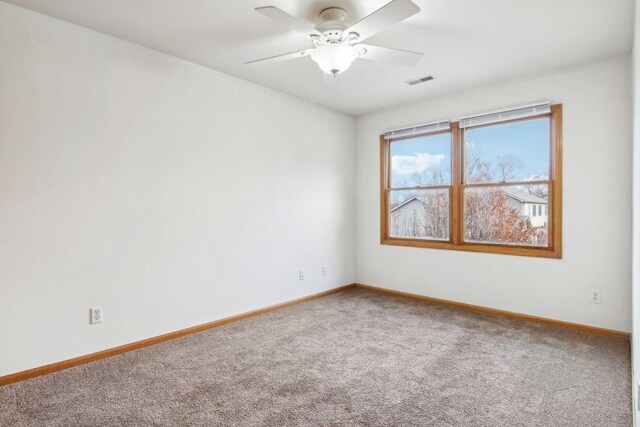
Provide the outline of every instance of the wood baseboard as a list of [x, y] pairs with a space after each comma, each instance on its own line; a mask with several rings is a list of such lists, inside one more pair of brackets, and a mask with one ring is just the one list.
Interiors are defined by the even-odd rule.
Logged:
[[588, 332], [626, 340], [630, 340], [630, 334], [625, 332], [557, 320], [491, 308], [436, 298], [378, 287], [356, 283], [354, 287], [383, 293], [391, 295], [405, 297], [457, 308], [496, 315], [559, 327]]
[[355, 284], [350, 284], [323, 292], [248, 312], [173, 332], [89, 354], [31, 369], [7, 375], [0, 377], [0, 386], [32, 378], [77, 366], [142, 348], [206, 330], [217, 327], [277, 310], [293, 305], [298, 304], [340, 292], [355, 286]]
[[256, 316], [297, 304], [326, 296], [352, 288], [357, 288], [439, 304], [458, 308], [523, 320], [598, 334], [630, 341], [630, 334], [625, 332], [556, 320], [469, 304], [452, 301], [378, 287], [356, 283], [348, 285], [256, 310], [169, 333], [78, 357], [19, 372], [0, 377], [0, 386], [21, 381], [73, 367], [167, 341], [227, 324]]

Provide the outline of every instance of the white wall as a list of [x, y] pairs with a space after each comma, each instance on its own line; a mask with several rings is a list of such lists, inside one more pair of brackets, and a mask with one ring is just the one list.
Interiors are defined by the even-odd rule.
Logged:
[[[534, 78], [501, 84], [415, 103], [357, 118], [356, 217], [356, 282], [456, 301], [629, 332], [631, 325], [631, 309], [629, 305], [631, 286], [631, 90], [630, 59], [627, 55]], [[391, 246], [379, 244], [379, 136], [386, 129], [449, 118], [453, 120], [465, 115], [525, 104], [546, 99], [563, 105], [564, 184], [563, 259], [557, 260]], [[602, 303], [597, 305], [589, 303], [590, 289], [602, 290]]]
[[[356, 131], [352, 118], [145, 48], [0, 2], [0, 339], [0, 376], [315, 293], [354, 281], [463, 302], [626, 331], [630, 330], [631, 235], [631, 66], [629, 57], [615, 58], [522, 81], [506, 83], [408, 105], [358, 118]], [[390, 128], [522, 104], [546, 98], [564, 104], [564, 260], [552, 260], [379, 245], [378, 135]], [[103, 305], [105, 323], [88, 325], [88, 307]], [[589, 289], [602, 289], [602, 305], [588, 303]], [[306, 281], [297, 281], [297, 268], [306, 268]], [[319, 275], [322, 264], [329, 266], [329, 276]], [[633, 298], [638, 308], [640, 291]]]
[[[133, 44], [0, 2], [0, 344], [0, 376], [104, 349], [323, 291], [354, 281], [354, 119], [311, 104]], [[105, 322], [89, 326], [88, 308], [93, 305], [103, 305]], [[298, 267], [306, 268], [306, 280], [297, 281]], [[322, 265], [328, 265], [328, 276], [320, 276]]]
[[638, 407], [640, 380], [640, 0], [635, 2], [635, 25], [633, 49], [632, 55], [633, 61], [633, 159], [633, 247], [632, 266], [633, 274], [632, 313], [633, 318], [632, 335], [632, 364], [634, 376], [633, 388], [634, 404], [634, 425], [638, 425]]

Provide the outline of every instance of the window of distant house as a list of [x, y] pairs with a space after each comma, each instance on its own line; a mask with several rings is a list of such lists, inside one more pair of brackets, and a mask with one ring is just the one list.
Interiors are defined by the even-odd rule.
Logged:
[[462, 119], [458, 122], [443, 122], [387, 133], [381, 137], [381, 244], [561, 258], [561, 105], [542, 105], [526, 107]]

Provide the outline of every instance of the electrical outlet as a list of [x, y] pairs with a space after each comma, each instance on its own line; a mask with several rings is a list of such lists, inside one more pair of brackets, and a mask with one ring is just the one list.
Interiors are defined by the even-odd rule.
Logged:
[[91, 307], [90, 312], [90, 323], [92, 324], [101, 323], [103, 319], [103, 311], [102, 307]]
[[299, 271], [299, 280], [304, 280], [304, 271], [305, 270], [301, 269]]
[[327, 275], [327, 266], [323, 265], [322, 268], [322, 275], [325, 276]]
[[601, 302], [601, 295], [600, 290], [592, 290], [591, 293], [591, 297], [590, 302], [596, 304], [600, 304]]

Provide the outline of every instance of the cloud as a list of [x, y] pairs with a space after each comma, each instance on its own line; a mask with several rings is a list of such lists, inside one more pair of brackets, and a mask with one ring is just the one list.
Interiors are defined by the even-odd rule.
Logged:
[[416, 153], [410, 156], [402, 155], [394, 155], [392, 158], [392, 169], [394, 173], [402, 175], [421, 173], [427, 169], [433, 167], [438, 166], [445, 158], [444, 154]]

